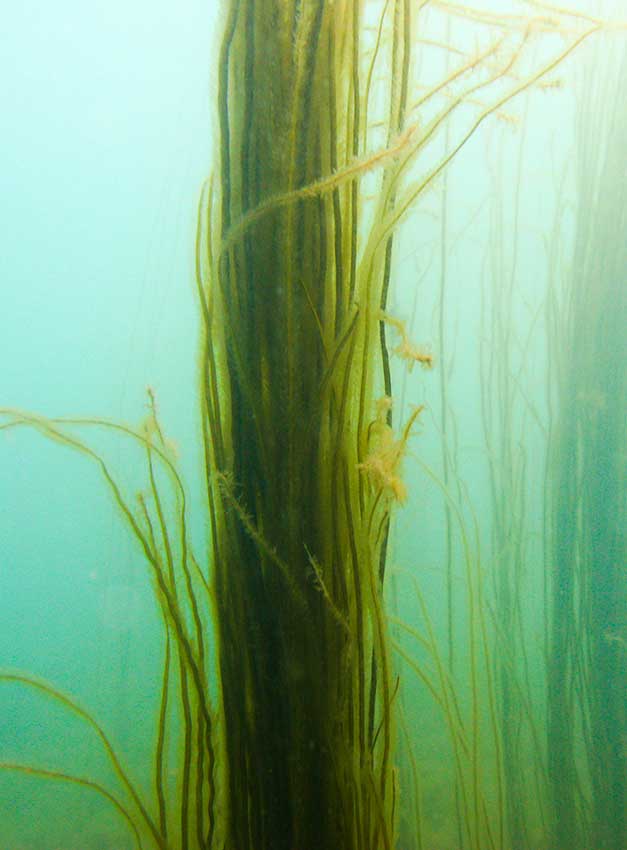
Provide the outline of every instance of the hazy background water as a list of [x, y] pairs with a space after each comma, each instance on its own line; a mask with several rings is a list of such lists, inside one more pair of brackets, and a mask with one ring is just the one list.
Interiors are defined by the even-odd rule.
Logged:
[[[216, 62], [215, 4], [210, 2], [26, 2], [5, 10], [0, 55], [0, 198], [0, 403], [53, 415], [101, 415], [135, 424], [147, 415], [145, 387], [154, 386], [163, 421], [183, 446], [181, 463], [192, 486], [198, 464], [198, 424], [195, 405], [197, 317], [193, 286], [193, 245], [197, 199], [210, 165], [210, 114]], [[156, 639], [154, 606], [142, 558], [125, 531], [97, 472], [86, 460], [23, 431], [0, 439], [0, 666], [34, 672], [81, 698], [133, 754], [149, 741], [154, 717], [151, 695], [161, 647]], [[99, 842], [93, 795], [2, 773], [0, 777], [0, 846], [3, 850], [68, 848], [118, 846]], [[0, 748], [3, 759], [75, 769], [78, 745], [82, 776], [92, 771], [93, 737], [72, 738], [72, 727], [48, 701], [6, 685], [1, 690]], [[123, 458], [123, 449], [114, 447], [112, 458]]]

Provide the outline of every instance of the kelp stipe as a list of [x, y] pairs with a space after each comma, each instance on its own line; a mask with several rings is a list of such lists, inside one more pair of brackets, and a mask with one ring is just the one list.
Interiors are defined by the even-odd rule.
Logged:
[[[201, 204], [197, 272], [204, 316], [203, 386], [205, 449], [211, 504], [221, 676], [228, 766], [229, 840], [237, 848], [389, 847], [394, 843], [397, 794], [393, 770], [392, 673], [382, 598], [391, 496], [404, 497], [401, 481], [370, 439], [392, 425], [389, 408], [382, 419], [375, 400], [392, 396], [386, 327], [393, 230], [414, 202], [461, 149], [480, 124], [514, 95], [531, 86], [602, 25], [592, 20], [563, 42], [551, 60], [518, 78], [517, 68], [531, 36], [560, 30], [560, 15], [514, 22], [507, 36], [497, 16], [456, 7], [451, 12], [493, 30], [493, 41], [448, 72], [413, 103], [411, 67], [416, 10], [407, 1], [379, 5], [377, 25], [366, 29], [362, 2], [296, 4], [231, 2], [219, 64], [220, 169]], [[510, 79], [515, 81], [479, 109], [464, 131], [418, 177], [411, 170], [460, 105]], [[272, 110], [255, 98], [258, 91], [272, 92]], [[454, 92], [442, 108], [437, 98], [445, 86]], [[392, 74], [374, 83], [386, 59]], [[367, 179], [376, 193], [369, 200], [362, 185]]]
[[[311, 3], [301, 7], [270, 2], [231, 4], [220, 65], [220, 178], [199, 219], [199, 284], [206, 310], [203, 398], [211, 506], [223, 708], [228, 767], [229, 845], [244, 848], [392, 847], [397, 790], [392, 770], [392, 682], [381, 593], [389, 500], [365, 472], [368, 424], [374, 419], [374, 374], [388, 354], [381, 347], [378, 316], [386, 274], [383, 252], [372, 253], [364, 273], [360, 176], [373, 173], [383, 188], [390, 184], [411, 134], [400, 135], [406, 106], [410, 24], [409, 6], [395, 8], [393, 46], [374, 44], [373, 68], [379, 49], [394, 60], [388, 93], [391, 108], [377, 153], [371, 153], [365, 115], [371, 76], [365, 77], [361, 4]], [[273, 91], [273, 109], [255, 103], [254, 92]]]

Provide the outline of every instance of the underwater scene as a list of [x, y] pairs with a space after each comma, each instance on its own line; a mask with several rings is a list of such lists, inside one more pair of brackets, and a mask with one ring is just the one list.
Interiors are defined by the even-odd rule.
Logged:
[[26, 1], [6, 10], [0, 61], [2, 109], [0, 347], [0, 850], [627, 850], [627, 6], [607, 0], [449, 2], [445, 0], [92, 0]]

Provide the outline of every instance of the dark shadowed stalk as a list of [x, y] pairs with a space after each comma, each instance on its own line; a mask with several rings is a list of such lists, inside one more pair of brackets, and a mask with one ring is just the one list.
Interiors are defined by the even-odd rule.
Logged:
[[[220, 165], [211, 190], [204, 194], [199, 215], [198, 278], [205, 325], [202, 386], [208, 486], [210, 493], [229, 806], [228, 842], [239, 850], [391, 847], [398, 794], [392, 769], [391, 673], [382, 595], [390, 507], [406, 495], [398, 469], [409, 433], [395, 437], [390, 425], [391, 388], [385, 323], [395, 328], [402, 340], [396, 351], [411, 362], [428, 360], [410, 342], [401, 323], [385, 313], [391, 270], [392, 232], [411, 206], [492, 112], [542, 77], [593, 30], [592, 26], [567, 39], [548, 63], [521, 77], [518, 62], [534, 35], [559, 26], [559, 21], [508, 19], [455, 7], [450, 9], [491, 35], [476, 55], [465, 56], [414, 102], [410, 85], [412, 25], [420, 26], [422, 6], [399, 0], [381, 4], [232, 0], [228, 6], [219, 73]], [[460, 135], [416, 179], [402, 180], [460, 107], [501, 82], [495, 102], [482, 104]]]

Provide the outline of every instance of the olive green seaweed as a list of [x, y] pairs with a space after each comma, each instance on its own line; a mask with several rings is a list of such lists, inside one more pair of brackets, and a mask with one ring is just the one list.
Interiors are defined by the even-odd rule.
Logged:
[[[101, 419], [51, 419], [11, 409], [0, 409], [0, 430], [30, 427], [95, 464], [147, 565], [163, 629], [163, 667], [156, 700], [150, 799], [144, 799], [98, 723], [69, 697], [27, 675], [3, 672], [0, 681], [38, 689], [95, 730], [115, 772], [118, 790], [56, 770], [0, 761], [0, 768], [78, 784], [105, 797], [130, 827], [136, 844], [173, 850], [390, 850], [405, 844], [427, 850], [419, 771], [402, 706], [401, 667], [412, 669], [443, 715], [454, 761], [460, 850], [506, 850], [502, 734], [494, 671], [491, 627], [484, 595], [478, 524], [451, 466], [442, 484], [424, 463], [422, 470], [439, 488], [462, 549], [468, 669], [463, 672], [470, 704], [463, 705], [452, 657], [452, 630], [442, 651], [428, 606], [414, 577], [420, 627], [393, 618], [392, 626], [416, 641], [427, 667], [391, 639], [384, 597], [393, 510], [408, 496], [402, 469], [409, 461], [407, 449], [423, 407], [394, 423], [392, 353], [410, 365], [433, 366], [432, 358], [411, 342], [405, 325], [389, 313], [395, 231], [489, 116], [500, 116], [511, 99], [537, 85], [584, 41], [605, 27], [605, 22], [539, 3], [525, 3], [520, 14], [498, 14], [444, 2], [397, 0], [227, 0], [217, 67], [217, 152], [215, 168], [200, 194], [196, 240], [196, 278], [201, 324], [199, 390], [210, 552], [198, 559], [191, 550], [185, 487], [149, 390], [149, 416], [138, 430]], [[91, 437], [112, 432], [129, 441], [143, 457], [145, 490], [130, 496]], [[442, 45], [427, 36], [433, 21], [462, 21], [472, 37]], [[399, 717], [408, 748], [409, 798], [400, 793], [395, 718]], [[486, 752], [496, 775], [496, 804], [481, 776]], [[400, 839], [401, 808], [410, 813], [413, 837]], [[422, 60], [442, 72], [420, 87]], [[172, 757], [180, 770], [176, 788], [166, 781]], [[390, 326], [401, 342], [389, 351]], [[533, 50], [546, 37], [549, 52]]]
[[50, 779], [77, 785], [94, 791], [109, 801], [126, 821], [133, 834], [137, 850], [142, 850], [142, 843], [139, 831], [130, 813], [120, 802], [101, 785], [88, 779], [77, 777], [59, 772], [7, 762], [0, 762], [0, 770], [23, 774], [41, 778]]

